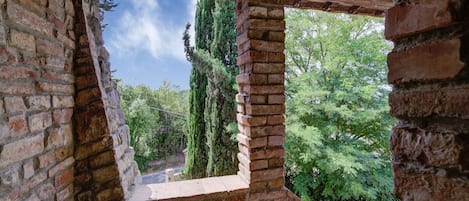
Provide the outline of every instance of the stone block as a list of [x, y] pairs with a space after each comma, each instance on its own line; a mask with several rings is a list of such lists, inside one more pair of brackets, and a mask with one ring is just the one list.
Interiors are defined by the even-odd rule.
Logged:
[[23, 97], [18, 96], [15, 96], [11, 97], [6, 97], [4, 98], [6, 111], [11, 114], [18, 113], [23, 113], [27, 111], [26, 106], [24, 102]]
[[12, 29], [10, 35], [11, 45], [21, 49], [24, 50], [31, 52], [35, 52], [36, 50], [35, 41], [35, 37], [31, 34], [27, 34], [29, 33], [22, 32]]
[[430, 43], [407, 49], [397, 52], [391, 52], [388, 56], [388, 65], [389, 69], [388, 78], [388, 82], [392, 84], [416, 81], [441, 80], [444, 79], [453, 78], [459, 74], [465, 65], [461, 60], [460, 50], [461, 48], [461, 43], [460, 39], [437, 41]]
[[13, 163], [19, 161], [30, 158], [43, 152], [44, 148], [44, 135], [40, 134], [32, 137], [26, 138], [4, 145], [1, 151], [0, 156], [0, 167], [4, 167]]
[[43, 113], [34, 114], [28, 117], [29, 127], [31, 132], [34, 132], [41, 131], [52, 125], [52, 116], [50, 112], [41, 112]]

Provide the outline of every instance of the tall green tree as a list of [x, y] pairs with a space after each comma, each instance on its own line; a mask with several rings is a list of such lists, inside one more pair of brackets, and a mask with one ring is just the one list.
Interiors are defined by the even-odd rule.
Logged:
[[286, 160], [288, 185], [305, 201], [312, 200], [392, 200], [392, 180], [388, 137], [394, 121], [388, 113], [387, 96], [390, 87], [386, 86], [386, 53], [392, 48], [383, 38], [382, 20], [368, 17], [295, 10], [287, 10], [287, 38], [286, 42], [287, 68], [287, 119]]
[[[205, 87], [205, 97], [199, 96], [200, 100], [194, 100], [190, 103], [191, 107], [195, 107], [198, 101], [204, 101], [205, 105], [203, 112], [196, 115], [204, 114], [202, 119], [190, 119], [190, 125], [198, 125], [196, 130], [201, 131], [204, 127], [204, 136], [197, 137], [195, 132], [189, 131], [190, 135], [188, 139], [188, 159], [186, 162], [186, 174], [192, 178], [206, 176], [216, 176], [236, 173], [237, 167], [237, 160], [236, 156], [237, 150], [236, 141], [231, 137], [237, 132], [233, 128], [236, 121], [236, 114], [234, 98], [236, 93], [235, 87], [235, 77], [238, 72], [236, 65], [236, 39], [234, 9], [234, 2], [227, 0], [202, 0], [198, 2], [197, 9], [195, 33], [195, 37], [196, 44], [195, 48], [190, 46], [188, 31], [186, 30], [184, 37], [188, 59], [192, 62], [193, 66], [192, 72], [204, 77], [207, 82], [203, 87]], [[190, 147], [195, 145], [198, 144], [200, 148], [205, 144], [206, 151], [205, 155], [200, 151]], [[191, 88], [191, 93], [201, 92], [195, 88]], [[197, 156], [197, 161], [191, 160]], [[200, 140], [192, 143], [191, 140]], [[200, 168], [198, 169], [192, 168], [195, 166]], [[203, 161], [198, 160], [202, 157]], [[202, 106], [201, 103], [196, 106]], [[203, 121], [198, 124], [197, 121]]]

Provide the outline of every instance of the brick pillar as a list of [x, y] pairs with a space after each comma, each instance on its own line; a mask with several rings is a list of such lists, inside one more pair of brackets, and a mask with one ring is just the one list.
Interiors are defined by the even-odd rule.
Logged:
[[133, 160], [133, 152], [129, 147], [129, 131], [123, 120], [123, 114], [119, 107], [119, 96], [109, 74], [109, 64], [103, 56], [107, 55], [101, 44], [96, 44], [95, 36], [100, 37], [101, 32], [92, 29], [90, 24], [99, 27], [99, 21], [94, 18], [99, 11], [96, 5], [81, 3], [83, 1], [75, 1], [75, 31], [77, 40], [74, 67], [74, 74], [76, 78], [75, 86], [76, 90], [74, 119], [76, 132], [75, 141], [75, 187], [74, 192], [76, 200], [95, 200], [99, 201], [118, 200], [124, 200], [130, 196], [130, 189], [138, 172], [136, 164]]
[[250, 184], [250, 193], [248, 200], [272, 200], [282, 198], [286, 195], [282, 190], [284, 185], [284, 158], [285, 152], [284, 148], [285, 136], [284, 115], [285, 111], [284, 80], [285, 65], [284, 46], [285, 31], [284, 10], [282, 2], [277, 0], [238, 0], [236, 4], [237, 8], [237, 22], [238, 64], [240, 68], [240, 73], [237, 79], [239, 90], [236, 98], [238, 103], [238, 112], [237, 117], [240, 133], [237, 137], [240, 151], [238, 155], [239, 161], [239, 174]]
[[417, 0], [410, 3], [396, 5], [387, 12], [386, 21], [386, 38], [395, 42], [395, 48], [388, 56], [389, 73], [388, 78], [394, 89], [389, 98], [392, 115], [399, 119], [399, 123], [392, 131], [391, 143], [395, 188], [396, 195], [402, 200], [413, 200], [417, 201], [432, 200], [469, 200], [469, 194], [469, 92], [468, 75], [469, 49], [469, 2], [462, 0]]

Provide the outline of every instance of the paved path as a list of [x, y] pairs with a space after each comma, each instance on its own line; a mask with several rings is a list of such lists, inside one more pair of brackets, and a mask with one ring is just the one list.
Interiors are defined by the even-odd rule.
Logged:
[[[166, 173], [164, 169], [163, 171], [161, 171], [145, 175], [142, 176], [142, 184], [149, 184], [160, 183], [164, 183], [166, 178]], [[183, 167], [175, 167], [177, 168], [172, 168], [174, 169], [174, 173], [178, 173], [181, 172]]]

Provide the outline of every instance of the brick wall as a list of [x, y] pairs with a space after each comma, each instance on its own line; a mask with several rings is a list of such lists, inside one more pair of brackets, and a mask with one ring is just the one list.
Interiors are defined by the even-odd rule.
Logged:
[[75, 14], [71, 0], [42, 0], [34, 1], [22, 0], [14, 1], [0, 1], [0, 175], [0, 200], [71, 200], [73, 195], [73, 184], [74, 167], [73, 146], [74, 140], [72, 119], [75, 94], [73, 68], [73, 53], [75, 49], [73, 19]]
[[104, 48], [99, 21], [100, 15], [95, 1], [85, 0], [83, 4], [78, 0], [9, 0], [0, 2], [0, 200], [122, 200], [130, 196], [129, 191], [138, 172], [133, 157], [133, 152], [129, 147], [128, 129], [124, 122], [123, 114], [119, 107], [119, 99], [115, 83], [111, 79], [107, 52]]
[[469, 86], [467, 81], [468, 77], [469, 45], [469, 2], [461, 0], [417, 0], [410, 3], [396, 5], [387, 12], [386, 19], [386, 38], [395, 42], [395, 48], [388, 56], [389, 73], [388, 77], [389, 83], [393, 84], [393, 90], [389, 98], [392, 115], [399, 119], [399, 123], [392, 131], [391, 143], [395, 188], [396, 195], [403, 200], [469, 200], [469, 181], [468, 177], [469, 169], [469, 131], [468, 122]]

